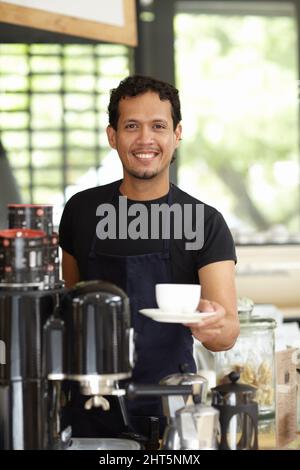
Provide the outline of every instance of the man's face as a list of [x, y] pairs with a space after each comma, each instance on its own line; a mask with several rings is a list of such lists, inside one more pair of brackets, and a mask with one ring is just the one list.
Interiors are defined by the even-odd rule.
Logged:
[[160, 175], [168, 174], [170, 162], [174, 152], [178, 146], [181, 134], [181, 127], [179, 124], [174, 132], [171, 110], [171, 103], [166, 100], [162, 101], [157, 93], [150, 91], [134, 97], [126, 97], [119, 102], [119, 118], [116, 132], [110, 125], [107, 129], [107, 134], [111, 147], [117, 150], [123, 166], [124, 172], [124, 176], [129, 175], [141, 179], [150, 179]]

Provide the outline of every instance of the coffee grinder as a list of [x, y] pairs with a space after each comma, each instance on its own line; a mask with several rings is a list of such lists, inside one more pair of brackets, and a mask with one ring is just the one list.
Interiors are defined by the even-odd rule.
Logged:
[[49, 239], [44, 231], [25, 228], [17, 228], [0, 231], [0, 337], [5, 349], [5, 360], [0, 366], [0, 449], [43, 449], [48, 447], [49, 438], [48, 401], [51, 392], [48, 388], [48, 382], [46, 378], [44, 357], [45, 341], [45, 326], [58, 307], [61, 290], [61, 286], [50, 284], [45, 267], [45, 260], [49, 245]]

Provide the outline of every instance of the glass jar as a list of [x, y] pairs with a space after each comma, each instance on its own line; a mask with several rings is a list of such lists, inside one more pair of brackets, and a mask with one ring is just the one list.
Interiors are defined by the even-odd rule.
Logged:
[[217, 384], [227, 383], [229, 372], [235, 371], [240, 374], [239, 382], [250, 385], [256, 388], [256, 400], [258, 404], [260, 418], [273, 418], [275, 414], [275, 346], [274, 330], [276, 326], [275, 320], [268, 318], [263, 318], [251, 315], [251, 311], [243, 311], [240, 317], [240, 334], [234, 347], [227, 351], [216, 353], [216, 366]]

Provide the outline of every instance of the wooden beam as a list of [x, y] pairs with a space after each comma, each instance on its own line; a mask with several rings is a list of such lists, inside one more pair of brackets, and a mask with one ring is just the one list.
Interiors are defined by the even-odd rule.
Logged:
[[135, 0], [123, 0], [124, 22], [124, 26], [116, 26], [98, 22], [86, 20], [64, 15], [52, 13], [41, 9], [37, 9], [19, 6], [0, 1], [0, 22], [7, 23], [41, 29], [86, 38], [113, 43], [123, 44], [131, 46], [137, 46], [137, 40], [136, 15], [135, 4]]

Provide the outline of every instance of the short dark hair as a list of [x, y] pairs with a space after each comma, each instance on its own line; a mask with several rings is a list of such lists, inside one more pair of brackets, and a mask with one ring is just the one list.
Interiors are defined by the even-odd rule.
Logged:
[[148, 91], [156, 92], [161, 100], [168, 100], [171, 104], [174, 131], [181, 120], [181, 113], [179, 95], [178, 90], [172, 85], [166, 82], [161, 81], [154, 78], [140, 75], [127, 76], [123, 81], [121, 81], [117, 88], [111, 90], [110, 95], [110, 101], [108, 107], [109, 123], [116, 131], [119, 117], [119, 103], [122, 98], [129, 97], [133, 97], [147, 92]]

